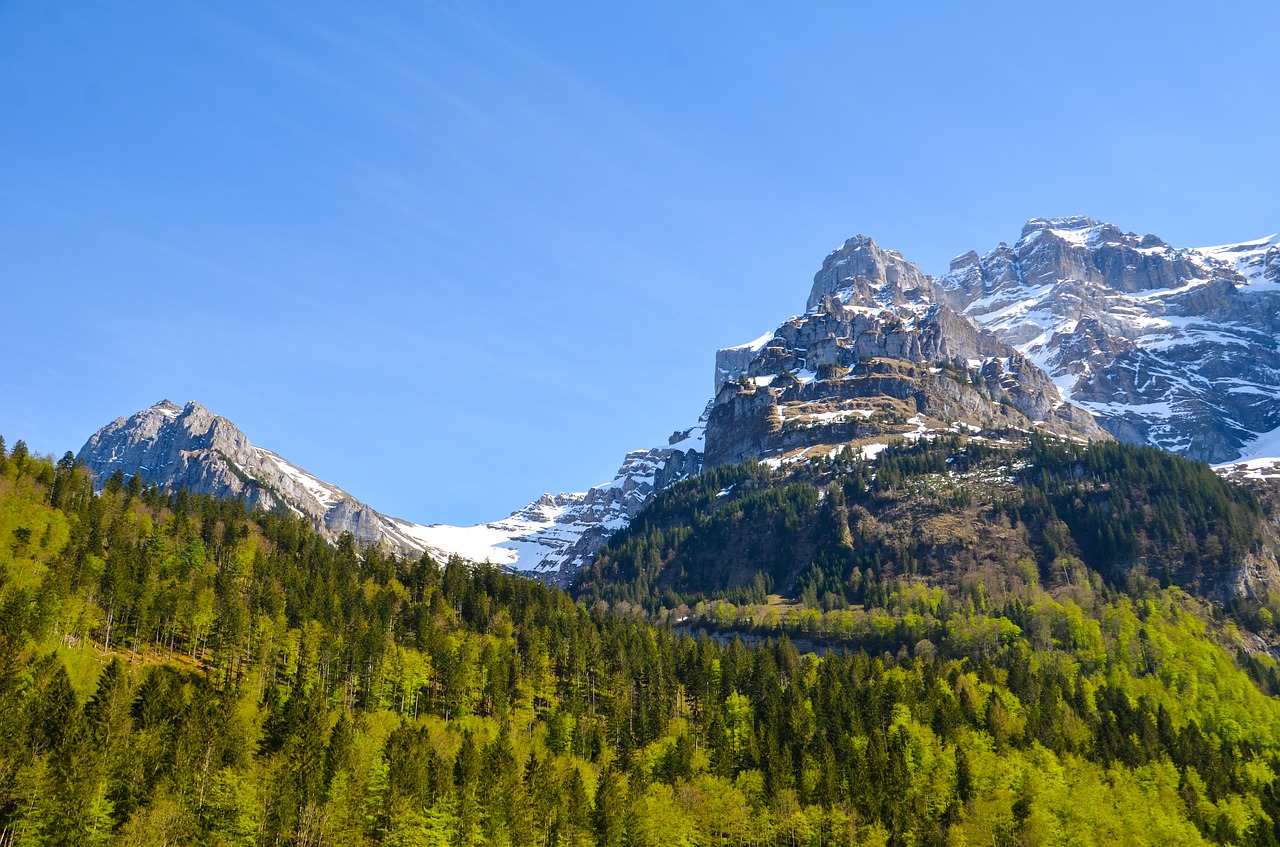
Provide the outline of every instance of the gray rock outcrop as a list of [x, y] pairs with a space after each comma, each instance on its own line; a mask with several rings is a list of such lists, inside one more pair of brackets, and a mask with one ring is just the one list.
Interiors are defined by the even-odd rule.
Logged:
[[1064, 401], [1050, 377], [1019, 352], [955, 311], [934, 280], [894, 251], [883, 250], [870, 238], [859, 234], [828, 255], [815, 276], [805, 314], [786, 321], [770, 335], [750, 344], [718, 352], [716, 366], [717, 393], [707, 425], [708, 465], [827, 451], [852, 443], [867, 450], [899, 438], [915, 438], [928, 431], [960, 426], [970, 431], [1018, 428], [1083, 439], [1107, 438], [1088, 414]]
[[1154, 235], [1141, 236], [1083, 217], [1029, 220], [1013, 247], [1002, 244], [982, 257], [972, 251], [954, 260], [949, 272], [934, 282], [939, 298], [1019, 351], [1050, 374], [1068, 398], [1090, 411], [1106, 429], [1122, 440], [1153, 445], [1197, 459], [1218, 463], [1246, 456], [1260, 436], [1280, 427], [1280, 244], [1273, 238], [1214, 248], [1175, 248]]
[[127, 418], [118, 418], [91, 436], [76, 457], [102, 482], [118, 470], [128, 478], [137, 472], [143, 480], [173, 491], [186, 487], [190, 492], [243, 499], [249, 506], [267, 509], [285, 508], [305, 517], [331, 541], [348, 531], [360, 545], [381, 544], [401, 555], [419, 555], [427, 546], [405, 535], [392, 520], [333, 485], [320, 480], [271, 451], [252, 445], [246, 435], [227, 419], [192, 401], [182, 407], [164, 400]]

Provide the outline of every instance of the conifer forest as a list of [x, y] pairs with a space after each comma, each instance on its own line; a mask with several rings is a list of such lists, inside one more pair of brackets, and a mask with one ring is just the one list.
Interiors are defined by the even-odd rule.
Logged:
[[1148, 448], [1032, 439], [1004, 447], [957, 438], [887, 449], [873, 470], [850, 452], [777, 470], [754, 462], [709, 470], [659, 494], [565, 591], [485, 564], [392, 556], [344, 538], [331, 545], [300, 517], [112, 476], [100, 487], [69, 453], [59, 461], [0, 446], [0, 845], [636, 845], [801, 845], [1280, 844], [1280, 673], [1266, 646], [1276, 642], [1280, 597], [1237, 591], [1230, 563], [1264, 558], [1273, 532], [1268, 496], [1219, 479], [1205, 466]]

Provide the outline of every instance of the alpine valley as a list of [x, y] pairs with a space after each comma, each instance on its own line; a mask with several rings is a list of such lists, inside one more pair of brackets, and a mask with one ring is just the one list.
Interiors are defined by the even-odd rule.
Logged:
[[1280, 845], [1280, 459], [1280, 246], [1274, 238], [1212, 248], [1178, 248], [1081, 217], [1030, 221], [1013, 245], [961, 256], [935, 277], [865, 236], [852, 237], [822, 261], [803, 311], [752, 342], [716, 352], [712, 396], [699, 420], [660, 446], [627, 454], [614, 480], [583, 493], [546, 495], [502, 520], [470, 527], [427, 525], [385, 515], [269, 450], [197, 402], [159, 404], [108, 424], [58, 461], [0, 439], [0, 844], [539, 847], [1031, 845]]

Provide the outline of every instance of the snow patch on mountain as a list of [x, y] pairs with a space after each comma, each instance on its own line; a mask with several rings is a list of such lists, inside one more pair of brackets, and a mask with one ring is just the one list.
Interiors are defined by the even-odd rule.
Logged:
[[983, 256], [971, 251], [953, 260], [949, 272], [936, 280], [936, 297], [1010, 344], [1050, 375], [1064, 397], [1091, 411], [1115, 436], [1217, 463], [1241, 457], [1252, 439], [1280, 425], [1280, 240], [1276, 236], [1207, 248], [1175, 248], [1153, 235], [1141, 236], [1083, 217], [1030, 220], [1013, 247], [1003, 243]]
[[1240, 457], [1236, 460], [1215, 465], [1214, 469], [1219, 473], [1228, 477], [1237, 476], [1256, 479], [1273, 479], [1280, 480], [1280, 427], [1269, 432], [1261, 434], [1251, 442], [1246, 444]]
[[326, 512], [348, 496], [338, 488], [323, 482], [311, 474], [293, 465], [278, 455], [262, 448], [254, 447], [254, 451], [264, 460], [263, 468], [275, 467], [284, 479], [291, 480], [315, 500], [318, 505]]
[[472, 561], [485, 561], [541, 575], [560, 583], [567, 582], [577, 570], [586, 565], [611, 534], [623, 528], [656, 492], [701, 470], [705, 443], [705, 415], [695, 426], [672, 435], [667, 446], [630, 452], [614, 478], [585, 492], [553, 495], [547, 494], [501, 520], [466, 527], [438, 524], [426, 526], [397, 521], [400, 532], [437, 555], [455, 554]]

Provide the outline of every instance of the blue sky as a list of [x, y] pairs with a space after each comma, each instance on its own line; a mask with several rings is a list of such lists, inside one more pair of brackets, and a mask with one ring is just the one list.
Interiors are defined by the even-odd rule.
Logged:
[[866, 232], [936, 274], [953, 255], [1014, 240], [1027, 217], [1082, 213], [1188, 246], [1244, 240], [1279, 230], [1276, 4], [1020, 4], [476, 3], [91, 3], [0, 1], [0, 281], [5, 329], [0, 335], [0, 434], [61, 455], [106, 422], [162, 399], [196, 399], [239, 424], [252, 439], [389, 513], [423, 522], [468, 523], [500, 517], [546, 491], [579, 490], [610, 478], [627, 450], [663, 443], [672, 430], [690, 425], [710, 396], [714, 349], [752, 339], [801, 309], [820, 259], [849, 235]]

